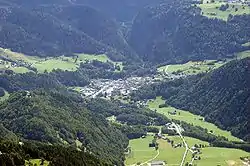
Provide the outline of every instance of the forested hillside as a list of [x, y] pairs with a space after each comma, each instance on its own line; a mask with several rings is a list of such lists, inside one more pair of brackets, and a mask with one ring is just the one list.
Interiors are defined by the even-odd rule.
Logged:
[[76, 150], [72, 147], [68, 147], [57, 145], [48, 145], [43, 143], [35, 142], [24, 142], [20, 143], [3, 140], [0, 140], [0, 149], [1, 153], [0, 158], [0, 166], [11, 166], [30, 165], [34, 161], [40, 160], [41, 165], [47, 165], [48, 161], [50, 166], [57, 166], [61, 165], [68, 166], [86, 166], [90, 165], [101, 166], [105, 166], [112, 165], [103, 161], [88, 153], [82, 152]]
[[116, 164], [120, 165], [123, 161], [123, 151], [128, 142], [126, 137], [120, 131], [109, 125], [107, 121], [100, 115], [94, 114], [80, 105], [84, 101], [79, 97], [72, 95], [66, 93], [62, 94], [56, 91], [48, 92], [40, 90], [29, 92], [21, 92], [15, 93], [9, 97], [9, 99], [0, 104], [0, 112], [1, 122], [5, 128], [11, 131], [25, 139], [46, 142], [63, 144], [65, 141], [70, 144], [74, 143], [77, 140], [81, 141], [86, 149], [108, 163]]
[[59, 6], [43, 6], [26, 8], [28, 7], [15, 7], [11, 6], [0, 7], [0, 14], [1, 12], [0, 21], [1, 26], [0, 33], [0, 47], [5, 48], [9, 48], [16, 52], [21, 52], [29, 55], [42, 56], [49, 56], [72, 55], [73, 53], [106, 54], [112, 59], [119, 60], [124, 59], [125, 56], [136, 59], [137, 56], [128, 45], [119, 29], [117, 23], [110, 18], [103, 16], [104, 15], [93, 8], [81, 5], [82, 6], [67, 6], [63, 7]]
[[250, 141], [250, 135], [249, 131], [250, 125], [249, 121], [250, 117], [250, 77], [250, 58], [246, 58], [246, 59], [238, 61], [234, 61], [224, 66], [213, 72], [208, 74], [203, 77], [197, 82], [188, 86], [186, 86], [175, 95], [168, 98], [168, 102], [173, 105], [184, 109], [189, 110], [197, 114], [205, 115], [207, 120], [213, 122], [219, 126], [225, 129], [232, 131], [233, 134]]
[[157, 96], [163, 96], [167, 100], [167, 104], [182, 109], [189, 111], [196, 114], [203, 115], [207, 121], [212, 122], [216, 124], [223, 129], [230, 130], [234, 135], [244, 139], [250, 141], [250, 137], [249, 129], [250, 125], [249, 121], [250, 117], [250, 76], [250, 58], [246, 58], [242, 60], [236, 60], [229, 63], [214, 71], [207, 74], [202, 74], [182, 79], [164, 82], [152, 86], [144, 87], [134, 94], [135, 99], [155, 98]]
[[[68, 6], [60, 7], [56, 6], [44, 8], [45, 7], [40, 7], [40, 11], [45, 11], [80, 31], [85, 33], [93, 39], [102, 43], [107, 47], [109, 47], [115, 50], [128, 58], [136, 58], [137, 55], [135, 54], [127, 43], [122, 33], [119, 29], [119, 24], [111, 18], [106, 16], [102, 13], [94, 9], [94, 8], [82, 5], [77, 6], [73, 5], [74, 6]], [[113, 59], [119, 60], [119, 56], [115, 54], [107, 54]]]
[[155, 5], [163, 2], [167, 0], [125, 0], [127, 1], [121, 0], [108, 0], [104, 1], [100, 0], [77, 0], [73, 3], [76, 4], [86, 4], [94, 7], [111, 17], [116, 19], [117, 21], [124, 22], [131, 22], [134, 17], [138, 12], [139, 11], [145, 7], [152, 5]]
[[191, 4], [180, 1], [175, 1], [162, 4], [155, 7], [148, 7], [143, 10], [141, 10], [134, 20], [132, 26], [129, 38], [128, 40], [130, 44], [145, 61], [164, 62], [176, 62], [180, 63], [184, 61], [192, 60], [213, 59], [218, 59], [227, 57], [228, 55], [250, 48], [241, 45], [249, 41], [250, 41], [249, 25], [250, 15], [245, 15], [232, 17], [231, 16], [227, 22], [219, 19], [210, 19], [200, 15], [200, 9], [191, 5]]
[[18, 138], [14, 133], [7, 129], [1, 124], [0, 125], [0, 139], [6, 139], [16, 141]]
[[216, 19], [210, 19], [201, 15], [201, 9], [197, 7], [188, 1], [170, 1], [160, 0], [154, 1], [150, 0], [144, 1], [139, 0], [135, 1], [119, 1], [109, 0], [109, 2], [97, 0], [91, 1], [87, 0], [65, 1], [38, 1], [31, 3], [24, 1], [8, 1], [0, 0], [0, 14], [1, 12], [0, 21], [1, 26], [0, 33], [0, 47], [7, 48], [30, 55], [47, 56], [72, 55], [73, 53], [106, 54], [113, 60], [124, 60], [129, 61], [142, 59], [146, 61], [161, 63], [180, 62], [191, 60], [210, 59], [219, 59], [231, 56], [237, 52], [249, 49], [249, 46], [241, 45], [250, 41], [249, 28], [249, 15], [230, 16], [227, 21]]

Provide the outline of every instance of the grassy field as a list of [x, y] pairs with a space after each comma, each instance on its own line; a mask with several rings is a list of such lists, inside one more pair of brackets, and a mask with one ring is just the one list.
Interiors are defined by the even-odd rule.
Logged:
[[[236, 15], [250, 14], [250, 7], [246, 4], [239, 4], [241, 3], [235, 4], [229, 4], [229, 8], [227, 10], [223, 11], [219, 10], [219, 7], [222, 5], [226, 5], [226, 3], [224, 2], [206, 3], [206, 1], [205, 0], [203, 4], [199, 4], [198, 7], [199, 7], [203, 10], [201, 11], [204, 16], [211, 18], [216, 18], [221, 19], [227, 21], [229, 14]], [[238, 9], [237, 11], [235, 10], [236, 8]]]
[[248, 42], [241, 45], [244, 46], [246, 46], [244, 47], [250, 46], [250, 42]]
[[2, 97], [0, 97], [0, 102], [5, 100], [8, 99], [9, 95], [10, 94], [6, 91], [5, 90], [5, 95]]
[[237, 55], [237, 57], [243, 59], [241, 58], [245, 58], [250, 57], [250, 50], [246, 50], [248, 51], [239, 52]]
[[98, 55], [96, 56], [84, 54], [75, 54], [78, 55], [80, 63], [81, 62], [85, 61], [84, 62], [88, 61], [97, 60], [103, 62], [110, 62], [114, 64], [115, 65], [119, 66], [121, 70], [123, 70], [123, 66], [122, 62], [115, 62], [111, 60], [105, 55]]
[[29, 161], [25, 161], [25, 166], [29, 166], [29, 162], [30, 163], [34, 165], [36, 164], [38, 166], [48, 166], [49, 164], [49, 162], [45, 160], [43, 164], [44, 165], [41, 165], [42, 163], [41, 159], [30, 159]]
[[[33, 64], [32, 66], [38, 69], [38, 72], [42, 73], [43, 72], [46, 70], [49, 72], [50, 72], [54, 69], [60, 69], [64, 70], [73, 71], [77, 70], [78, 64], [75, 64], [73, 61], [73, 58], [63, 57], [60, 57], [56, 58], [51, 58], [47, 60], [41, 61], [39, 61]], [[70, 60], [71, 58], [72, 60]]]
[[153, 148], [149, 148], [149, 143], [151, 143], [153, 139], [153, 136], [147, 136], [146, 138], [142, 139], [143, 138], [138, 139], [130, 140], [129, 145], [130, 146], [132, 151], [131, 154], [128, 155], [125, 162], [126, 165], [130, 165], [135, 164], [140, 162], [141, 163], [146, 161], [154, 157], [157, 153], [155, 149]]
[[[178, 148], [173, 148], [170, 143], [162, 139], [159, 139], [157, 142], [159, 143], [160, 155], [154, 160], [166, 161], [168, 165], [178, 165], [181, 163], [182, 157], [185, 151], [185, 149], [184, 147]], [[208, 143], [200, 140], [188, 137], [185, 138], [185, 139], [190, 146], [191, 147], [195, 144], [199, 144], [208, 145]], [[182, 141], [179, 136], [168, 136], [169, 139], [174, 141], [174, 144], [181, 143], [182, 143]], [[192, 157], [192, 153], [188, 153], [186, 160], [186, 162], [190, 162]]]
[[4, 61], [5, 64], [3, 65], [4, 64], [0, 64], [0, 70], [6, 70], [7, 69], [12, 70], [16, 73], [25, 73], [30, 71], [30, 70], [24, 67], [12, 67], [10, 62], [8, 62]]
[[26, 73], [31, 71], [27, 68], [23, 67], [11, 67], [10, 69], [14, 71], [16, 73]]
[[[158, 72], [163, 73], [169, 73], [174, 74], [172, 73], [179, 74], [184, 74], [191, 75], [206, 72], [211, 71], [220, 67], [225, 64], [229, 62], [234, 59], [228, 59], [224, 61], [209, 60], [201, 61], [190, 61], [184, 64], [172, 64], [159, 67], [157, 68]], [[241, 59], [243, 58], [250, 57], [250, 50], [249, 50], [237, 53], [236, 54], [237, 58]], [[250, 42], [243, 44], [247, 46]]]
[[[200, 120], [204, 118], [202, 116], [196, 115], [184, 110], [177, 109], [173, 107], [169, 106], [170, 107], [159, 108], [159, 105], [164, 103], [164, 100], [161, 99], [161, 97], [158, 97], [154, 100], [152, 100], [148, 102], [148, 105], [150, 109], [157, 109], [157, 112], [162, 114], [168, 117], [168, 118], [183, 121], [192, 124], [196, 126], [200, 126], [203, 128], [207, 128], [209, 132], [211, 129], [215, 135], [219, 135], [224, 136], [230, 140], [239, 141], [241, 140], [233, 136], [232, 135], [230, 132], [223, 130], [219, 128], [215, 125], [202, 120]], [[168, 112], [172, 112], [175, 111], [177, 112], [176, 115], [172, 115], [168, 114]]]
[[183, 64], [177, 64], [162, 66], [158, 68], [158, 72], [175, 73], [187, 74], [189, 75], [196, 74], [204, 72], [208, 72], [209, 71], [217, 68], [223, 65], [226, 62], [217, 62], [214, 60], [207, 60], [203, 61], [199, 61], [195, 62], [191, 61], [187, 63]]
[[[88, 61], [92, 61], [95, 60], [103, 62], [107, 62], [108, 61], [120, 67], [121, 71], [123, 68], [122, 62], [115, 62], [111, 60], [105, 55], [99, 55], [79, 54], [75, 54], [75, 56], [69, 57], [64, 56], [54, 57], [48, 57], [44, 58], [33, 56], [28, 56], [20, 53], [12, 52], [11, 50], [0, 48], [0, 55], [4, 57], [10, 59], [14, 61], [21, 61], [31, 65], [33, 67], [37, 69], [39, 73], [43, 73], [45, 71], [50, 72], [54, 69], [58, 69], [71, 71], [75, 71], [80, 65], [80, 63], [84, 63]], [[6, 69], [6, 66], [8, 66], [8, 70], [9, 68], [15, 72], [20, 73], [30, 72], [28, 71], [31, 71], [24, 67], [11, 67], [11, 66], [7, 64], [7, 65], [0, 65], [0, 70], [2, 69]]]
[[[225, 166], [240, 166], [241, 164], [240, 157], [245, 157], [250, 155], [250, 154], [241, 150], [235, 149], [220, 148], [214, 147], [209, 147], [209, 143], [194, 138], [184, 137], [190, 148], [196, 144], [201, 144], [207, 146], [202, 149], [201, 160], [193, 162], [196, 164], [202, 166], [212, 166], [216, 165]], [[152, 140], [154, 136], [148, 136], [142, 140], [142, 138], [130, 140], [129, 145], [133, 151], [127, 157], [125, 163], [126, 165], [130, 165], [138, 163], [142, 163], [152, 158], [157, 154], [154, 148], [149, 148], [148, 145]], [[159, 156], [154, 160], [166, 161], [168, 165], [179, 165], [183, 156], [185, 149], [184, 147], [178, 148], [173, 148], [167, 141], [160, 139], [156, 140], [159, 144]], [[182, 143], [181, 139], [177, 136], [167, 136], [169, 139], [174, 141], [174, 144], [178, 143]], [[186, 162], [191, 162], [191, 155], [189, 151]]]
[[196, 161], [197, 165], [206, 166], [216, 165], [225, 166], [241, 166], [243, 165], [240, 159], [240, 157], [242, 157], [249, 156], [250, 154], [241, 150], [235, 149], [220, 148], [214, 147], [207, 147], [202, 150], [201, 159], [200, 161]]

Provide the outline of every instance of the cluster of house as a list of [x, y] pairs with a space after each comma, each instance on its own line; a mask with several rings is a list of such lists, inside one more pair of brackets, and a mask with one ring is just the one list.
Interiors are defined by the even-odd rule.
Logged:
[[175, 110], [173, 111], [168, 111], [168, 114], [171, 115], [176, 115], [177, 113], [177, 111]]
[[241, 159], [243, 163], [245, 166], [249, 166], [250, 164], [250, 157], [241, 157]]
[[180, 132], [183, 132], [184, 130], [181, 126], [177, 124], [175, 125], [172, 123], [168, 123], [164, 125], [168, 128], [166, 129], [172, 130], [176, 132], [177, 132], [176, 129], [176, 125], [178, 127]]
[[149, 166], [165, 166], [166, 164], [166, 162], [164, 161], [151, 161], [153, 162], [149, 163]]
[[104, 79], [92, 80], [92, 83], [91, 81], [90, 85], [83, 87], [80, 91], [84, 96], [91, 97], [102, 96], [106, 97], [117, 96], [127, 96], [132, 92], [136, 90], [140, 87], [144, 85], [152, 83], [156, 81], [151, 77], [130, 77], [126, 79], [111, 80], [109, 79]]
[[0, 60], [0, 65], [2, 65], [6, 68], [4, 69], [9, 69], [11, 66], [12, 68], [19, 67], [27, 67], [28, 68], [32, 66], [32, 64], [19, 60], [18, 60], [14, 62], [12, 61], [8, 62], [10, 61]]

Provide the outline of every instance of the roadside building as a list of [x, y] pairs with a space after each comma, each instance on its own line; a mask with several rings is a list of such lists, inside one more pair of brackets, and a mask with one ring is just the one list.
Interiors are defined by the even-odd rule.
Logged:
[[152, 161], [150, 164], [150, 166], [165, 166], [166, 165], [165, 161]]
[[154, 143], [149, 143], [149, 147], [156, 147], [156, 144]]

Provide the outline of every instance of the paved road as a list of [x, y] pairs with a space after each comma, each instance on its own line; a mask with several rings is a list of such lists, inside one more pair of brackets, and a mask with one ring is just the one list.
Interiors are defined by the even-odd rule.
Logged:
[[170, 65], [167, 65], [164, 70], [165, 74], [168, 75], [167, 71], [169, 66]]
[[158, 149], [157, 152], [156, 156], [155, 156], [152, 158], [148, 160], [143, 163], [140, 164], [140, 166], [142, 166], [154, 160], [158, 157], [160, 153]]
[[91, 98], [95, 98], [101, 93], [107, 89], [109, 88], [109, 86], [105, 86], [97, 92], [92, 95]]
[[194, 152], [188, 147], [188, 145], [185, 140], [181, 133], [180, 127], [174, 123], [173, 124], [175, 127], [176, 131], [182, 140], [185, 146], [185, 151], [181, 162], [180, 166], [183, 166], [187, 155], [188, 153], [188, 151]]
[[186, 75], [178, 75], [170, 73], [167, 72], [167, 71], [169, 67], [169, 65], [167, 65], [163, 71], [166, 76], [172, 79], [178, 79], [182, 77], [186, 77]]

